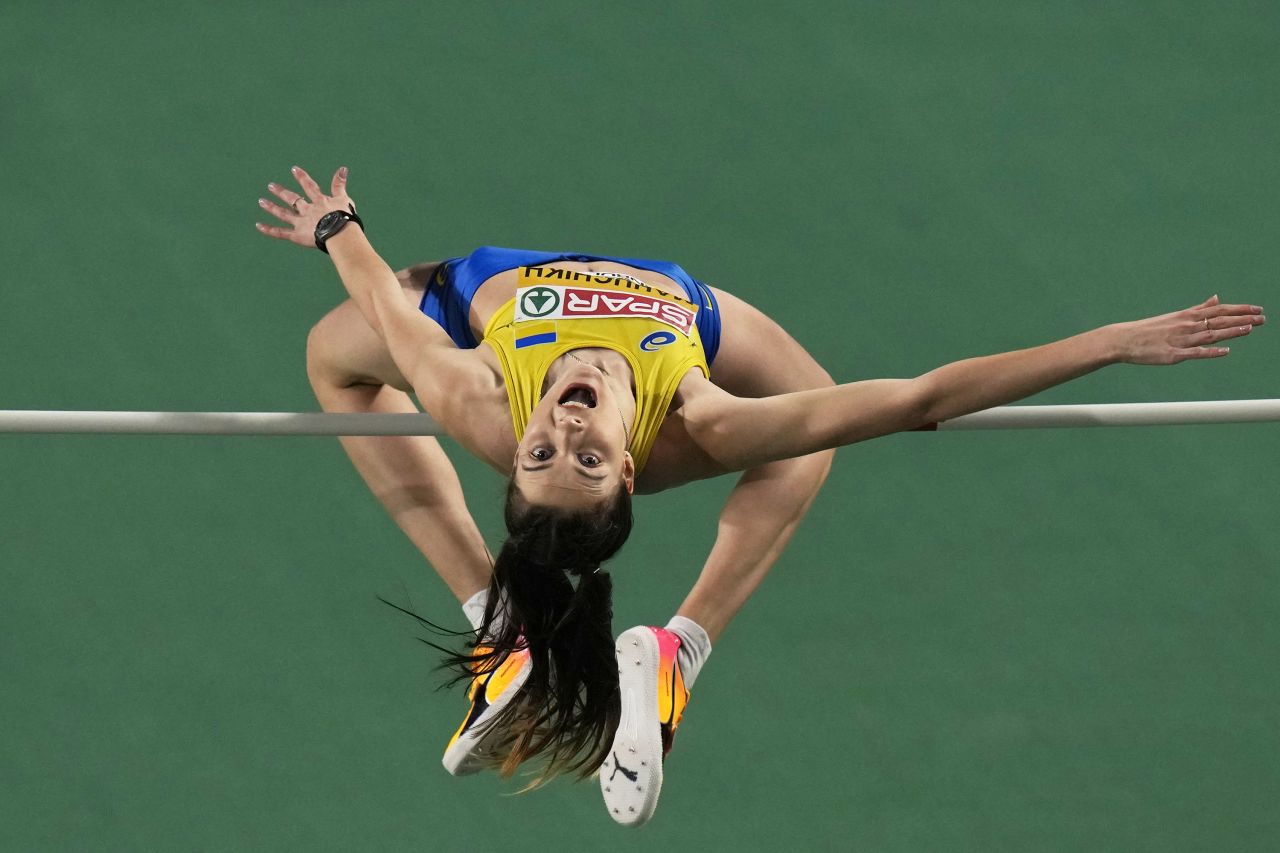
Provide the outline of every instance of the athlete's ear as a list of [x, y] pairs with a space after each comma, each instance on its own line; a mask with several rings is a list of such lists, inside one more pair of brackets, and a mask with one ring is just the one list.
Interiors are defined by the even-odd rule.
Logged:
[[635, 463], [632, 456], [628, 451], [624, 451], [622, 467], [622, 477], [628, 494], [634, 494]]

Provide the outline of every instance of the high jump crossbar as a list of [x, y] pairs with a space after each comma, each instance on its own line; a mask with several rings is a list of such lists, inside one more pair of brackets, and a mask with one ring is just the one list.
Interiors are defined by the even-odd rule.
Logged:
[[[426, 414], [237, 412], [54, 411], [0, 410], [0, 433], [163, 434], [207, 435], [397, 436], [442, 434], [438, 425]], [[1280, 399], [1026, 406], [1001, 406], [925, 427], [942, 431], [967, 430], [1242, 423], [1280, 421]]]

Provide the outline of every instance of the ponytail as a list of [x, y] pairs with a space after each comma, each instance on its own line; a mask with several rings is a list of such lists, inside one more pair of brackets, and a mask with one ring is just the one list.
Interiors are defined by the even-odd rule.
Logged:
[[496, 557], [484, 618], [470, 653], [454, 656], [447, 662], [467, 677], [496, 668], [511, 651], [528, 649], [532, 668], [519, 697], [491, 722], [505, 730], [510, 749], [495, 756], [494, 765], [503, 776], [510, 776], [522, 762], [539, 756], [547, 762], [535, 785], [562, 773], [577, 773], [580, 779], [590, 776], [604, 761], [618, 723], [620, 707], [612, 625], [612, 578], [600, 567], [627, 541], [632, 525], [630, 494], [623, 488], [601, 507], [583, 512], [528, 504], [512, 481], [507, 490], [505, 521], [509, 536]]

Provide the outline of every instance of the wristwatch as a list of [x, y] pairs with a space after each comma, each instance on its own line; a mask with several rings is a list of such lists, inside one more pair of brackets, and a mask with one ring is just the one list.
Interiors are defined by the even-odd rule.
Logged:
[[350, 222], [354, 222], [364, 230], [363, 221], [356, 213], [353, 204], [349, 210], [337, 210], [327, 213], [321, 217], [316, 226], [314, 236], [316, 247], [328, 255], [326, 241], [341, 231]]

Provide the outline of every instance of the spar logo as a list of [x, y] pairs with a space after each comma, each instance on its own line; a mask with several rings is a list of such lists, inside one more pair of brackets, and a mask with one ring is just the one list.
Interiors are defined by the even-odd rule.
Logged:
[[519, 299], [519, 313], [524, 316], [519, 319], [528, 318], [543, 318], [552, 314], [561, 305], [561, 297], [556, 288], [538, 286], [522, 289]]
[[671, 327], [688, 337], [693, 326], [696, 315], [696, 307], [682, 305], [656, 296], [592, 288], [564, 286], [538, 286], [517, 289], [516, 321], [544, 319], [635, 318], [651, 319]]

